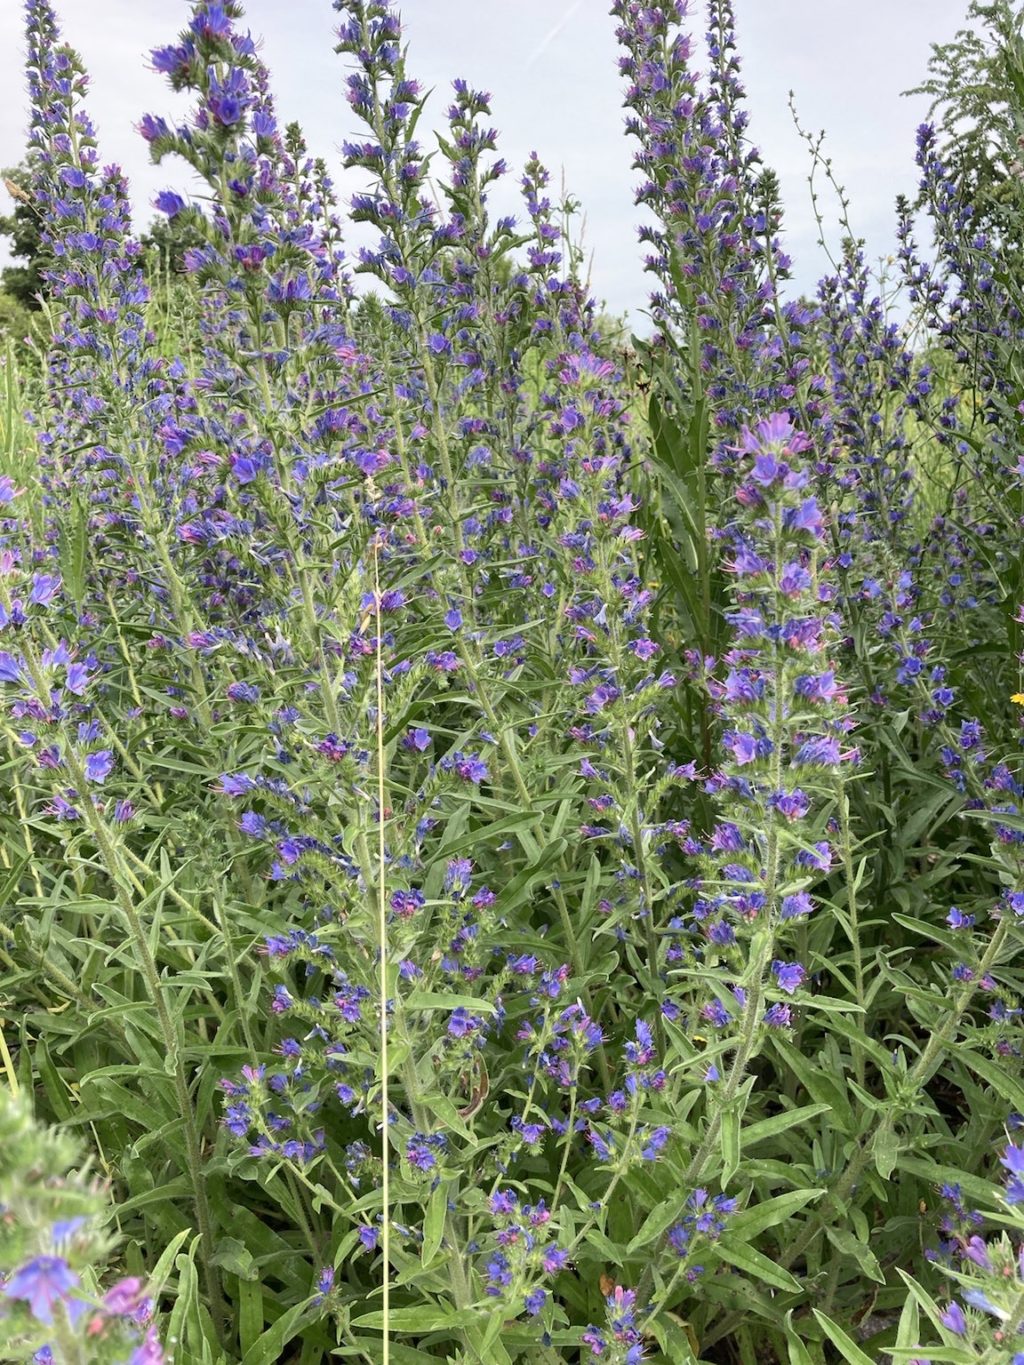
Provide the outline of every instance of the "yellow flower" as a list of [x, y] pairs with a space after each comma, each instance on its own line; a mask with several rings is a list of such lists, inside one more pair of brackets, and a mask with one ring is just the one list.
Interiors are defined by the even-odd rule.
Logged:
[[1024, 706], [1024, 693], [1016, 693], [1011, 696], [1010, 701], [1018, 705]]

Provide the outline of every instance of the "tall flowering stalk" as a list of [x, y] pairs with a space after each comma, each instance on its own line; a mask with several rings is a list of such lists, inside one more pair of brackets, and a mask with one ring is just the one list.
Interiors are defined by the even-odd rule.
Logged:
[[781, 303], [776, 294], [791, 265], [778, 240], [779, 208], [772, 175], [758, 171], [761, 156], [746, 138], [747, 119], [730, 0], [715, 0], [710, 6], [706, 44], [710, 68], [704, 84], [695, 68], [694, 40], [680, 27], [689, 15], [689, 0], [664, 0], [648, 5], [636, 0], [617, 0], [611, 12], [620, 22], [616, 33], [625, 50], [619, 69], [626, 78], [627, 131], [640, 143], [633, 163], [642, 175], [635, 199], [653, 213], [655, 224], [641, 227], [639, 236], [653, 248], [645, 263], [660, 285], [651, 299], [653, 317], [679, 355], [677, 367], [686, 368], [688, 351], [698, 355], [702, 379], [689, 375], [689, 388], [703, 387], [713, 402], [716, 427], [734, 435], [755, 411], [792, 400], [809, 365], [800, 338], [812, 315], [798, 302]]
[[733, 578], [733, 607], [727, 616], [734, 644], [724, 658], [727, 675], [710, 683], [723, 726], [721, 741], [725, 761], [707, 784], [722, 817], [705, 845], [706, 869], [693, 910], [697, 960], [721, 982], [717, 996], [703, 1008], [703, 1018], [728, 1039], [729, 1064], [707, 1070], [709, 1123], [688, 1171], [693, 1181], [701, 1178], [751, 1062], [772, 1030], [787, 1031], [809, 972], [791, 952], [795, 932], [816, 909], [809, 888], [831, 866], [833, 854], [823, 827], [826, 813], [841, 792], [846, 769], [859, 755], [848, 739], [852, 723], [834, 657], [841, 636], [827, 554], [826, 525], [802, 457], [811, 443], [779, 413], [744, 432], [732, 470], [737, 517], [722, 530], [726, 568]]

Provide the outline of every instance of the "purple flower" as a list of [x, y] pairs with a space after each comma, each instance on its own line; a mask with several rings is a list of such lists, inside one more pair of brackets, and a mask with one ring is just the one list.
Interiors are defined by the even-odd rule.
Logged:
[[254, 811], [248, 811], [243, 813], [239, 820], [238, 825], [240, 831], [251, 837], [258, 838], [262, 837], [266, 831], [267, 821], [263, 815]]
[[102, 783], [112, 772], [114, 765], [114, 756], [111, 750], [99, 750], [88, 755], [85, 762], [85, 776], [90, 782]]
[[489, 774], [486, 763], [480, 755], [456, 755], [455, 770], [463, 780], [478, 784], [487, 779]]
[[183, 198], [175, 192], [168, 190], [164, 190], [157, 195], [154, 201], [154, 208], [172, 218], [184, 210], [186, 206]]
[[58, 1244], [73, 1237], [86, 1223], [87, 1219], [81, 1216], [78, 1216], [56, 1222], [52, 1225], [51, 1234], [54, 1244]]
[[223, 80], [219, 80], [214, 68], [210, 68], [210, 74], [207, 100], [210, 111], [217, 123], [228, 128], [240, 120], [248, 103], [248, 85], [244, 72], [237, 68], [230, 68]]
[[759, 485], [766, 488], [782, 477], [787, 471], [787, 466], [783, 463], [777, 461], [770, 453], [758, 449], [749, 476]]
[[790, 530], [806, 531], [816, 536], [820, 535], [824, 528], [823, 518], [815, 498], [811, 497], [802, 502], [798, 508], [787, 509], [784, 519], [785, 526]]
[[116, 1282], [107, 1292], [104, 1297], [104, 1306], [108, 1312], [116, 1316], [125, 1316], [135, 1313], [145, 1300], [145, 1285], [143, 1280], [137, 1277], [126, 1277]]
[[448, 1023], [448, 1033], [452, 1036], [458, 1038], [464, 1037], [476, 1031], [480, 1027], [482, 1020], [477, 1016], [471, 1015], [462, 1005], [453, 1010]]
[[800, 745], [794, 756], [793, 763], [799, 765], [832, 766], [840, 762], [840, 751], [838, 741], [832, 736], [817, 736]]
[[810, 806], [809, 797], [799, 788], [790, 793], [780, 791], [772, 799], [772, 804], [789, 822], [804, 818]]
[[542, 1288], [536, 1288], [524, 1296], [524, 1306], [528, 1314], [532, 1316], [536, 1316], [542, 1311], [547, 1299], [547, 1292]]
[[439, 651], [428, 651], [424, 657], [427, 664], [439, 672], [456, 672], [461, 666], [461, 662], [456, 654], [452, 650]]
[[[974, 1234], [968, 1240], [963, 1249], [963, 1253], [966, 1258], [986, 1270], [991, 1270], [991, 1262], [986, 1244], [980, 1236]], [[968, 1302], [970, 1302], [969, 1296], [965, 1296]]]
[[947, 924], [954, 930], [961, 930], [970, 929], [975, 923], [975, 915], [965, 915], [957, 906], [951, 907], [946, 919]]
[[129, 1358], [128, 1365], [164, 1365], [165, 1358], [155, 1326], [150, 1326], [147, 1331], [142, 1343], [132, 1354]]
[[408, 919], [425, 905], [425, 897], [422, 891], [415, 889], [410, 890], [398, 889], [392, 893], [390, 900], [391, 908], [399, 918]]
[[777, 960], [772, 963], [772, 971], [780, 988], [788, 994], [793, 994], [803, 982], [806, 976], [805, 968], [798, 962], [786, 962]]
[[253, 703], [259, 700], [260, 692], [258, 685], [242, 681], [230, 683], [225, 692], [230, 700], [243, 703]]
[[237, 797], [245, 794], [251, 790], [255, 784], [252, 779], [244, 773], [236, 774], [222, 774], [218, 789], [221, 793], [230, 797]]
[[490, 1210], [496, 1216], [506, 1216], [515, 1213], [518, 1209], [518, 1198], [513, 1190], [498, 1190], [490, 1197]]
[[964, 1296], [965, 1302], [970, 1306], [987, 1313], [1003, 1321], [1007, 1319], [1008, 1315], [1005, 1311], [992, 1303], [982, 1290], [975, 1288], [965, 1291]]
[[807, 592], [812, 583], [810, 574], [803, 566], [796, 563], [790, 563], [785, 566], [779, 579], [779, 587], [784, 596], [791, 598], [795, 598]]
[[781, 910], [781, 919], [789, 919], [809, 914], [814, 910], [813, 901], [807, 892], [802, 891], [790, 895], [783, 898]]
[[967, 1325], [965, 1315], [956, 1300], [952, 1300], [946, 1310], [940, 1314], [940, 1322], [949, 1330], [960, 1336], [966, 1335]]
[[89, 674], [86, 665], [79, 663], [70, 663], [67, 668], [65, 684], [67, 691], [77, 696], [83, 695], [89, 679]]
[[29, 599], [32, 604], [39, 605], [45, 605], [52, 601], [61, 588], [61, 580], [59, 576], [47, 574], [34, 574]]
[[646, 1141], [640, 1152], [642, 1160], [653, 1161], [657, 1159], [659, 1153], [663, 1149], [671, 1135], [671, 1128], [667, 1126], [660, 1126], [650, 1131], [646, 1136]]
[[751, 763], [759, 756], [759, 747], [758, 742], [753, 735], [745, 733], [735, 733], [723, 741], [732, 754], [735, 762], [741, 766]]
[[1019, 1147], [1009, 1144], [1000, 1158], [1001, 1163], [1010, 1174], [1006, 1189], [1005, 1196], [1007, 1202], [1013, 1205], [1024, 1203], [1024, 1148]]
[[66, 1302], [66, 1296], [81, 1283], [78, 1276], [62, 1257], [42, 1256], [30, 1261], [14, 1272], [10, 1279], [0, 1292], [7, 1298], [25, 1300], [35, 1319], [47, 1325], [53, 1324], [53, 1306], [59, 1302]]
[[423, 1172], [428, 1172], [436, 1167], [437, 1161], [434, 1148], [438, 1145], [437, 1139], [441, 1135], [435, 1135], [431, 1137], [419, 1133], [413, 1135], [407, 1142], [406, 1155], [410, 1165]]
[[444, 889], [450, 895], [457, 898], [464, 894], [470, 883], [473, 865], [469, 859], [457, 858], [450, 861], [447, 866], [444, 879]]
[[319, 1272], [317, 1278], [317, 1293], [313, 1301], [316, 1305], [322, 1304], [333, 1288], [335, 1276], [334, 1266], [323, 1266]]

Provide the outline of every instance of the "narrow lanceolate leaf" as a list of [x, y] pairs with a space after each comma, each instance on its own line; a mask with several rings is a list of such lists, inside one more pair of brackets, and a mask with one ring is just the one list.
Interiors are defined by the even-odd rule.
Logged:
[[810, 1203], [824, 1196], [828, 1192], [823, 1188], [810, 1188], [790, 1192], [757, 1203], [733, 1215], [729, 1224], [731, 1236], [734, 1240], [740, 1236], [752, 1240], [766, 1230], [783, 1222]]
[[778, 1290], [799, 1293], [801, 1289], [800, 1281], [770, 1258], [749, 1244], [730, 1235], [722, 1237], [715, 1245], [715, 1252], [723, 1260], [739, 1269], [756, 1281]]
[[814, 1308], [814, 1315], [816, 1319], [828, 1338], [840, 1353], [842, 1360], [849, 1365], [872, 1365], [871, 1358], [850, 1338], [848, 1334], [823, 1313]]

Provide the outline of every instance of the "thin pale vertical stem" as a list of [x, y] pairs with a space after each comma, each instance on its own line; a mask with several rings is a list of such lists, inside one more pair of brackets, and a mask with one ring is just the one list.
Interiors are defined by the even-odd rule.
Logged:
[[387, 1020], [388, 976], [387, 927], [385, 888], [386, 866], [384, 746], [384, 712], [381, 603], [379, 561], [379, 541], [373, 540], [374, 602], [376, 633], [376, 746], [378, 813], [378, 848], [377, 895], [380, 1009], [379, 1014], [379, 1037], [381, 1080], [382, 1227], [381, 1232], [382, 1265], [383, 1365], [390, 1365], [390, 1179], [389, 1034]]

